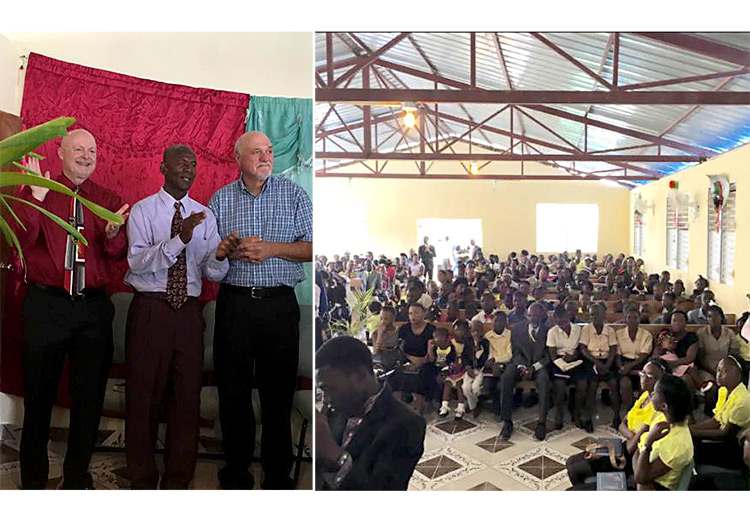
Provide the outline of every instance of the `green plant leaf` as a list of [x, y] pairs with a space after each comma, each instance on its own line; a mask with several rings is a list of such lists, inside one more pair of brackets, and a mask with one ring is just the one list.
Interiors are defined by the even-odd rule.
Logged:
[[73, 227], [66, 221], [35, 204], [23, 199], [8, 195], [6, 195], [6, 198], [28, 205], [39, 211], [59, 225], [85, 245], [88, 246], [88, 243], [78, 230]]
[[45, 157], [41, 155], [34, 152], [28, 152], [27, 155], [33, 158], [35, 158], [39, 160], [43, 160]]
[[4, 194], [0, 193], [0, 200], [2, 203], [7, 209], [12, 216], [16, 221], [22, 228], [25, 232], [26, 231], [26, 227], [6, 200]]
[[3, 235], [10, 246], [14, 247], [17, 251], [20, 259], [21, 264], [25, 271], [26, 266], [25, 261], [21, 247], [17, 237], [5, 220], [1, 215], [0, 217], [0, 230], [2, 230]]
[[39, 175], [31, 175], [26, 173], [10, 172], [0, 172], [0, 187], [24, 185], [43, 187], [76, 198], [96, 215], [107, 221], [120, 225], [124, 224], [124, 219], [120, 216], [95, 203], [76, 194], [67, 187], [60, 183], [43, 177]]
[[13, 161], [18, 161], [41, 145], [50, 140], [67, 135], [67, 128], [75, 123], [75, 119], [71, 117], [60, 117], [58, 118], [21, 132], [0, 141], [0, 167], [6, 166]]

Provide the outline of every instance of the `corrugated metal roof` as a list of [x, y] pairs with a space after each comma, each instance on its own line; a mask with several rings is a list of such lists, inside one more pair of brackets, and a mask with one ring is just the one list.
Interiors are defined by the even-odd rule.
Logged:
[[[750, 106], [705, 106], [699, 108], [677, 126], [672, 125], [692, 107], [671, 105], [648, 106], [600, 105], [549, 105], [578, 115], [589, 114], [592, 118], [614, 125], [710, 149], [718, 153], [750, 142]], [[602, 90], [607, 89], [530, 33], [477, 33], [476, 38], [476, 64], [477, 86], [485, 89], [504, 90], [509, 88], [494, 39], [500, 44], [513, 88], [517, 90]], [[637, 35], [620, 33], [618, 86], [731, 71], [739, 66]], [[470, 80], [470, 33], [413, 33], [382, 55], [382, 59], [430, 73], [432, 66], [442, 76], [468, 84]], [[543, 36], [610, 83], [613, 75], [613, 49], [611, 33], [544, 33]], [[396, 37], [399, 33], [353, 33], [367, 48], [363, 49], [348, 33], [333, 37], [334, 62], [378, 49]], [[526, 110], [537, 120], [580, 148], [584, 146], [584, 125], [566, 119]], [[619, 148], [644, 144], [640, 140], [589, 125], [587, 143], [589, 151]], [[430, 90], [434, 85], [432, 81], [376, 67], [387, 86]], [[465, 104], [466, 113], [457, 105], [441, 104], [440, 111], [460, 118], [481, 121], [499, 108], [492, 105]], [[529, 137], [568, 147], [565, 142], [529, 118], [516, 113], [515, 130], [523, 126]], [[750, 33], [693, 33], [696, 37], [750, 51]], [[702, 91], [714, 90], [727, 79], [720, 78], [654, 88], [659, 90]], [[362, 121], [362, 109], [340, 104], [337, 108], [343, 120], [349, 124]], [[734, 76], [723, 89], [729, 91], [750, 91], [750, 75]], [[325, 34], [319, 32], [316, 36], [316, 66], [324, 66], [326, 62]], [[639, 166], [669, 174], [686, 166], [680, 163], [660, 164]], [[509, 137], [486, 131], [494, 146], [509, 147]], [[446, 121], [446, 133], [456, 136], [466, 131], [466, 125]], [[489, 125], [508, 130], [509, 111], [491, 120]], [[335, 116], [330, 116], [322, 129], [338, 128], [342, 125]], [[316, 110], [316, 126], [327, 112], [328, 104], [321, 104]], [[362, 87], [359, 73], [352, 78], [349, 87]], [[630, 153], [655, 153], [655, 148], [630, 150]], [[593, 169], [607, 169], [602, 163], [585, 163]], [[370, 84], [373, 89], [382, 86], [374, 74]], [[373, 107], [373, 115], [387, 113], [387, 109]], [[359, 141], [363, 141], [361, 128], [352, 131]], [[381, 147], [395, 146], [398, 136]], [[662, 153], [683, 153], [662, 147]], [[544, 152], [554, 152], [551, 148], [535, 146]], [[428, 126], [428, 138], [433, 136], [432, 128]], [[346, 132], [344, 138], [352, 139]]]

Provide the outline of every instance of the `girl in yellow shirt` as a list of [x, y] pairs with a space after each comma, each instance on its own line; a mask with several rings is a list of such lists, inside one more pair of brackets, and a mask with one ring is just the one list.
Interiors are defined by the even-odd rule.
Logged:
[[742, 381], [742, 372], [740, 364], [732, 355], [724, 358], [719, 362], [716, 377], [716, 382], [719, 388], [718, 393], [718, 399], [714, 412], [714, 417], [689, 426], [694, 440], [696, 463], [714, 465], [735, 470], [741, 468], [742, 452], [738, 443], [737, 436], [741, 431], [750, 427], [750, 394]]
[[692, 439], [686, 421], [692, 409], [692, 401], [690, 392], [684, 381], [671, 375], [665, 375], [656, 383], [652, 397], [654, 408], [663, 415], [663, 420], [652, 420], [651, 426], [643, 425], [636, 435], [639, 443], [633, 459], [634, 474], [638, 490], [674, 490], [678, 487], [683, 471], [692, 463], [694, 452]]
[[[623, 437], [623, 448], [626, 460], [625, 472], [632, 473], [632, 456], [636, 449], [640, 435], [638, 432], [643, 426], [652, 424], [653, 419], [661, 414], [655, 410], [651, 400], [656, 382], [666, 374], [670, 374], [668, 364], [660, 358], [651, 357], [640, 372], [640, 386], [642, 393], [619, 426], [619, 430]], [[598, 472], [612, 472], [617, 470], [611, 463], [609, 457], [591, 457], [586, 451], [569, 457], [566, 463], [567, 472], [574, 490], [582, 490], [593, 487], [585, 486], [585, 479], [594, 477]]]

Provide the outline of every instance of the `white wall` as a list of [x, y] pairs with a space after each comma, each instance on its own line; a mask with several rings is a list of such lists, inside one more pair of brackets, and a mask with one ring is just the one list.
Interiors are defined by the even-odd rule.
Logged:
[[16, 92], [19, 81], [19, 68], [21, 64], [19, 57], [22, 54], [17, 43], [0, 34], [0, 110], [18, 115], [18, 96]]
[[[314, 91], [313, 68], [313, 33], [0, 33], [0, 110], [19, 115], [22, 96], [22, 83], [18, 81], [19, 56], [34, 52], [65, 61], [154, 80], [191, 86], [227, 90], [255, 95], [312, 98]], [[0, 393], [0, 423], [20, 424], [22, 417], [22, 399]], [[67, 411], [56, 408], [52, 424], [67, 426]], [[108, 422], [103, 421], [102, 428], [108, 428]]]
[[[192, 86], [228, 90], [256, 95], [313, 98], [313, 33], [16, 33], [8, 32], [1, 34], [17, 45], [21, 55], [34, 52], [65, 61], [149, 79]], [[19, 107], [22, 93], [18, 93], [17, 103]]]

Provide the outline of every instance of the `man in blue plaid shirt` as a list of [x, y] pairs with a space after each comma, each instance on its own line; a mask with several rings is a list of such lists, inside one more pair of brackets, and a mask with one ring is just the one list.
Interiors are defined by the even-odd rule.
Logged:
[[298, 366], [300, 313], [293, 287], [305, 278], [302, 263], [312, 260], [312, 204], [304, 189], [291, 180], [271, 175], [273, 167], [273, 147], [267, 136], [260, 132], [247, 132], [237, 140], [235, 156], [241, 175], [238, 180], [220, 189], [210, 200], [209, 207], [216, 217], [219, 234], [222, 238], [233, 233], [240, 238], [239, 247], [230, 259], [230, 268], [220, 287], [217, 301], [214, 340], [214, 359], [220, 407], [220, 416], [226, 464], [219, 472], [219, 480], [223, 489], [252, 489], [255, 481], [249, 471], [255, 444], [255, 420], [252, 404], [252, 388], [257, 385], [262, 411], [261, 461], [264, 472], [263, 489], [293, 489], [289, 474], [293, 462], [290, 420]]

